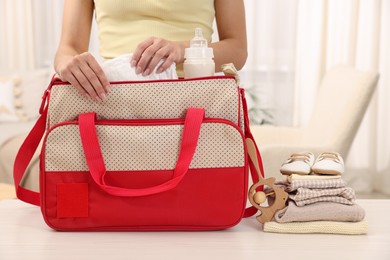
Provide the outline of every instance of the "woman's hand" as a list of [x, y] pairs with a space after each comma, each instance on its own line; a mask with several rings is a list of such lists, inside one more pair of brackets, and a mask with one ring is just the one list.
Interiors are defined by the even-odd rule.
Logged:
[[110, 89], [108, 80], [100, 66], [93, 56], [87, 52], [89, 44], [89, 40], [94, 10], [94, 0], [88, 0], [80, 1], [78, 0], [66, 0], [64, 3], [64, 12], [62, 24], [62, 32], [60, 42], [57, 51], [54, 64], [56, 72], [59, 74], [62, 80], [70, 82], [78, 91], [82, 96], [90, 97], [94, 100], [99, 101], [105, 101], [107, 93]]
[[133, 54], [131, 62], [131, 66], [136, 68], [136, 73], [146, 76], [152, 73], [156, 67], [160, 60], [164, 60], [162, 64], [158, 67], [156, 72], [160, 73], [164, 71], [170, 67], [173, 63], [182, 63], [184, 60], [184, 49], [186, 46], [186, 42], [177, 42], [166, 40], [162, 38], [151, 37], [140, 43], [137, 47]]
[[62, 80], [70, 82], [77, 89], [81, 95], [92, 98], [97, 101], [106, 101], [107, 97], [106, 94], [110, 91], [110, 87], [109, 82], [107, 78], [102, 69], [94, 57], [88, 51], [83, 53], [75, 56], [74, 57], [70, 56], [63, 58], [61, 64], [58, 64], [57, 68], [57, 72]]

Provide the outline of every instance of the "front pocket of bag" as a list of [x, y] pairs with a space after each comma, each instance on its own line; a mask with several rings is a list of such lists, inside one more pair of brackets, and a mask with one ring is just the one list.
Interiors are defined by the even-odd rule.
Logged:
[[[240, 219], [246, 203], [247, 173], [245, 151], [242, 133], [238, 127], [226, 120], [214, 119], [205, 119], [202, 126], [197, 148], [188, 172], [179, 185], [174, 189], [154, 195], [133, 198], [112, 196], [103, 191], [94, 182], [89, 174], [79, 135], [77, 122], [70, 122], [57, 125], [50, 130], [45, 140], [42, 169], [42, 201], [45, 218], [49, 225], [56, 229], [67, 230], [76, 230], [100, 228], [114, 229], [207, 229], [222, 228], [235, 225]], [[135, 189], [144, 188], [162, 183], [172, 178], [179, 151], [184, 120], [160, 120], [98, 121], [96, 127], [103, 156], [107, 171], [105, 178], [106, 183], [113, 186]], [[72, 208], [76, 209], [72, 217]]]

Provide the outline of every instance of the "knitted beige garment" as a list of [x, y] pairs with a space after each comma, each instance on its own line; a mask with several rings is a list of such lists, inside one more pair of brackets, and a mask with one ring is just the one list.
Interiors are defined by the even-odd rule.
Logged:
[[308, 221], [326, 221], [349, 222], [358, 222], [363, 220], [365, 216], [365, 212], [363, 208], [357, 204], [351, 205], [346, 205], [338, 203], [332, 202], [319, 202], [308, 205], [301, 207], [297, 206], [293, 201], [289, 201], [288, 205], [283, 209], [276, 212], [274, 216], [274, 220], [279, 223], [301, 222]]
[[273, 221], [264, 223], [263, 228], [264, 232], [281, 233], [290, 233], [303, 234], [316, 233], [333, 234], [356, 235], [366, 234], [368, 231], [368, 224], [365, 220], [358, 222], [347, 222], [325, 221], [296, 222], [286, 223], [278, 223]]

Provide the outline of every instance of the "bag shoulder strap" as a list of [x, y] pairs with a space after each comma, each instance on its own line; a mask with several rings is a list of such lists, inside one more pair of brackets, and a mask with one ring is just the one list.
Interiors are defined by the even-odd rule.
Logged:
[[14, 166], [14, 181], [17, 197], [21, 200], [34, 205], [40, 206], [40, 193], [29, 190], [25, 188], [20, 185], [26, 170], [34, 154], [37, 149], [42, 138], [45, 132], [47, 113], [47, 107], [41, 115], [28, 135], [19, 150], [15, 159]]
[[13, 175], [16, 194], [19, 199], [23, 201], [37, 206], [41, 206], [40, 196], [39, 192], [32, 191], [21, 186], [21, 182], [25, 174], [26, 170], [32, 159], [44, 135], [46, 129], [46, 125], [48, 110], [47, 98], [53, 85], [56, 80], [56, 74], [54, 74], [49, 85], [43, 94], [41, 103], [39, 111], [40, 116], [30, 132], [27, 136], [20, 148], [16, 156], [14, 163]]
[[[264, 170], [260, 153], [253, 136], [250, 130], [250, 126], [249, 122], [247, 104], [245, 96], [245, 92], [243, 88], [241, 88], [240, 91], [243, 110], [244, 122], [244, 131], [245, 140], [247, 144], [249, 168], [250, 168], [251, 176], [253, 183], [257, 183], [260, 178], [264, 178]], [[249, 206], [245, 211], [243, 217], [245, 218], [250, 217], [254, 215], [258, 212], [258, 209], [253, 206]], [[263, 189], [260, 186], [258, 190]]]

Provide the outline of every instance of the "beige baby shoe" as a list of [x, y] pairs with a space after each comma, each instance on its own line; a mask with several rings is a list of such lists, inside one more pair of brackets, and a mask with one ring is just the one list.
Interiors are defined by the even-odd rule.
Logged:
[[317, 174], [338, 175], [342, 174], [344, 171], [344, 163], [343, 159], [339, 153], [335, 152], [324, 152], [319, 155], [314, 164], [312, 167], [312, 171]]
[[309, 152], [298, 152], [300, 153], [295, 153], [291, 155], [290, 156], [282, 165], [280, 169], [280, 172], [285, 175], [297, 174], [304, 175], [310, 174], [312, 165], [313, 165], [314, 161], [314, 157], [313, 153]]

